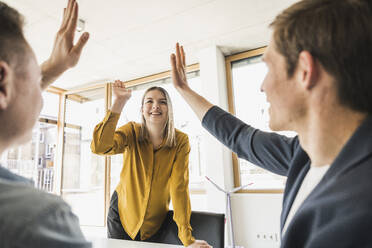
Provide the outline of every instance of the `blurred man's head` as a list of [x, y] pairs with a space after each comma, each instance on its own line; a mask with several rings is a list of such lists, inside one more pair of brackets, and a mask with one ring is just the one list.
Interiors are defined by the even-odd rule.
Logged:
[[39, 67], [34, 54], [24, 37], [23, 32], [23, 17], [14, 9], [1, 2], [0, 3], [0, 118], [1, 122], [0, 135], [0, 153], [9, 146], [23, 143], [30, 139], [33, 127], [39, 115], [42, 105], [41, 90], [40, 86], [41, 74]]
[[[293, 5], [279, 14], [271, 25], [273, 29], [273, 37], [265, 56], [268, 61], [269, 72], [262, 88], [267, 94], [268, 100], [271, 104], [270, 123], [273, 129], [292, 129], [285, 123], [306, 114], [305, 102], [307, 97], [302, 91], [304, 86], [300, 82], [306, 77], [306, 73], [311, 74], [306, 90], [311, 90], [312, 84], [326, 73], [333, 82], [329, 90], [334, 93], [339, 105], [361, 113], [372, 114], [372, 82], [370, 74], [372, 66], [372, 2], [368, 0], [303, 0]], [[278, 75], [281, 81], [276, 83], [270, 78], [276, 79]], [[278, 65], [277, 61], [284, 63]], [[277, 103], [277, 97], [281, 98]], [[277, 83], [282, 84], [280, 88]], [[305, 67], [310, 69], [306, 71]]]

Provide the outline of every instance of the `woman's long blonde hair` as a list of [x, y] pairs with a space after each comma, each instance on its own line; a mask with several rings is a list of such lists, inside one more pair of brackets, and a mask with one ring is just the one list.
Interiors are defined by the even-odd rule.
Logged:
[[[143, 95], [141, 103], [141, 110], [143, 110], [143, 107], [146, 94], [151, 91], [156, 90], [160, 91], [165, 97], [167, 102], [168, 112], [167, 121], [163, 130], [164, 130], [163, 135], [163, 140], [165, 137], [165, 146], [170, 147], [174, 147], [176, 144], [176, 138], [174, 125], [173, 110], [172, 103], [168, 93], [164, 88], [156, 86], [148, 88]], [[143, 113], [142, 114], [142, 120], [140, 132], [139, 141], [149, 141], [149, 134], [146, 123]]]

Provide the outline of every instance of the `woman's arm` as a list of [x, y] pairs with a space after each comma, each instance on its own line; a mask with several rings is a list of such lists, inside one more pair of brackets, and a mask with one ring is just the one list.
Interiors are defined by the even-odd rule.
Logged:
[[131, 90], [126, 89], [124, 83], [117, 80], [113, 85], [113, 93], [115, 97], [114, 105], [113, 103], [111, 110], [108, 112], [103, 121], [96, 126], [93, 133], [93, 139], [91, 144], [91, 148], [92, 152], [97, 154], [104, 155], [110, 155], [114, 154], [123, 153], [125, 148], [128, 144], [128, 139], [131, 134], [131, 130], [130, 125], [126, 125], [116, 130], [116, 126], [123, 108], [131, 96]]
[[170, 191], [172, 202], [174, 209], [174, 215], [173, 217], [178, 227], [178, 235], [184, 246], [195, 247], [211, 247], [204, 241], [196, 240], [192, 235], [192, 229], [190, 223], [191, 211], [191, 207], [189, 193], [189, 167], [188, 169], [189, 162], [190, 144], [187, 135], [183, 135], [181, 139], [177, 141], [177, 154], [174, 163], [170, 180]]
[[114, 80], [116, 81], [112, 84], [113, 94], [115, 98], [114, 104], [112, 105], [111, 110], [113, 113], [117, 113], [120, 114], [126, 103], [130, 98], [131, 96], [131, 89], [127, 89], [125, 86], [124, 82], [123, 82], [119, 80]]

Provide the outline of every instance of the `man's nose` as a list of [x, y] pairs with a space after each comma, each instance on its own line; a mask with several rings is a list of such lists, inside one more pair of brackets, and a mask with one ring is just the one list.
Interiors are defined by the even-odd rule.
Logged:
[[262, 82], [260, 88], [260, 92], [262, 92], [263, 94], [264, 90], [264, 82]]

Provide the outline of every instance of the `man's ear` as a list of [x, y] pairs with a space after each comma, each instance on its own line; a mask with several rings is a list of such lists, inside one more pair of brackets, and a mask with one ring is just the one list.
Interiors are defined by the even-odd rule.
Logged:
[[315, 59], [311, 54], [311, 53], [307, 51], [303, 51], [299, 54], [298, 65], [298, 78], [303, 85], [305, 89], [309, 90], [315, 86], [318, 78], [319, 72], [316, 63]]
[[11, 89], [12, 83], [11, 70], [8, 64], [4, 61], [0, 61], [0, 110], [2, 110], [6, 109], [9, 105], [11, 98]]

